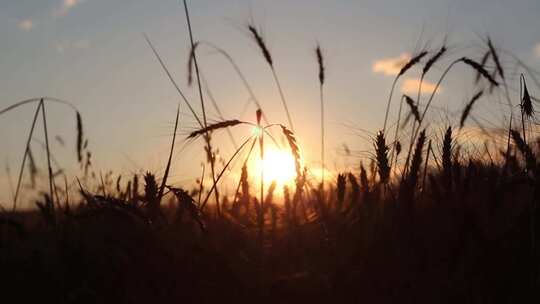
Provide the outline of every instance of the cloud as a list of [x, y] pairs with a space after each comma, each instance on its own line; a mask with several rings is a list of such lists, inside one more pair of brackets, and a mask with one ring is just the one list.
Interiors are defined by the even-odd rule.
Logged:
[[[403, 81], [403, 83], [401, 89], [402, 93], [415, 96], [418, 92], [419, 85], [420, 83], [420, 79], [416, 78], [408, 78]], [[422, 83], [421, 94], [432, 94], [432, 93], [436, 86], [435, 84], [428, 81], [424, 79]], [[442, 91], [442, 87], [440, 85], [436, 93], [440, 93]]]
[[53, 15], [56, 17], [62, 17], [66, 15], [71, 9], [80, 4], [84, 2], [84, 0], [63, 0], [61, 6], [59, 7], [53, 11]]
[[27, 31], [27, 32], [32, 30], [34, 26], [34, 22], [30, 19], [26, 19], [19, 21], [18, 25], [19, 29], [24, 30], [22, 31]]
[[374, 73], [381, 73], [387, 76], [393, 76], [398, 74], [400, 70], [403, 66], [405, 64], [411, 59], [411, 54], [403, 53], [398, 57], [381, 59], [374, 62], [372, 69]]
[[534, 52], [537, 57], [540, 57], [540, 42], [538, 43], [537, 43], [535, 47]]

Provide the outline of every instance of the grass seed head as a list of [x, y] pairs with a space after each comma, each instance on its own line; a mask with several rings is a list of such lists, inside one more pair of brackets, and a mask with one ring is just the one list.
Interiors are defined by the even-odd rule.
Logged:
[[239, 124], [242, 124], [244, 122], [235, 119], [233, 120], [228, 120], [209, 125], [207, 127], [194, 131], [189, 134], [188, 139], [195, 138], [202, 135], [221, 129], [235, 126]]
[[453, 142], [452, 135], [452, 128], [450, 125], [446, 130], [443, 141], [442, 155], [442, 159], [443, 173], [446, 178], [450, 178], [452, 170], [452, 140]]
[[468, 116], [469, 116], [473, 106], [476, 101], [483, 95], [483, 91], [479, 91], [479, 92], [475, 94], [467, 104], [462, 113], [460, 120], [460, 128], [462, 128]]
[[385, 184], [389, 181], [390, 173], [391, 168], [389, 163], [388, 154], [389, 149], [386, 143], [385, 134], [381, 131], [377, 135], [375, 141], [376, 162], [381, 183]]
[[444, 55], [447, 50], [445, 45], [443, 45], [438, 52], [431, 57], [426, 63], [421, 74], [426, 75], [428, 72], [437, 61]]
[[195, 54], [196, 50], [199, 45], [199, 42], [195, 42], [190, 50], [190, 53], [188, 61], [188, 67], [187, 65], [188, 71], [188, 86], [191, 86], [193, 81], [193, 70], [195, 58]]
[[397, 77], [399, 77], [406, 73], [407, 71], [415, 65], [420, 62], [420, 60], [428, 54], [428, 52], [427, 51], [423, 51], [411, 59], [411, 60], [404, 65], [399, 72]]
[[[488, 60], [491, 55], [491, 52], [487, 51], [482, 58], [480, 64], [484, 68]], [[475, 79], [475, 84], [477, 84], [479, 82], [480, 78], [482, 75], [481, 73], [477, 72]]]
[[534, 112], [533, 103], [532, 105], [532, 100], [529, 93], [525, 82], [523, 82], [524, 87], [522, 103], [521, 104], [523, 111], [527, 117], [531, 118], [533, 116]]
[[414, 117], [417, 122], [421, 121], [420, 120], [420, 113], [418, 107], [413, 99], [407, 95], [404, 95], [406, 103], [409, 107], [410, 108], [410, 112]]
[[489, 74], [482, 65], [471, 59], [466, 57], [462, 57], [461, 60], [463, 62], [471, 67], [475, 70], [490, 82], [493, 86], [498, 87], [499, 83], [494, 79], [494, 77]]
[[263, 38], [260, 34], [258, 30], [252, 25], [248, 25], [248, 30], [259, 47], [263, 55], [263, 56], [269, 65], [273, 68], [273, 60], [270, 51], [269, 51]]
[[317, 61], [319, 69], [319, 79], [321, 86], [324, 85], [325, 79], [325, 71], [324, 60], [320, 46], [321, 45], [317, 45], [316, 49], [316, 53]]
[[490, 38], [488, 36], [488, 41], [487, 41], [490, 52], [493, 58], [493, 60], [496, 66], [497, 70], [499, 74], [504, 81], [505, 78], [504, 71], [500, 62], [499, 57], [495, 48]]
[[78, 162], [81, 163], [83, 158], [83, 139], [84, 135], [83, 130], [82, 118], [79, 112], [77, 110], [76, 114], [77, 132], [76, 152], [77, 151]]

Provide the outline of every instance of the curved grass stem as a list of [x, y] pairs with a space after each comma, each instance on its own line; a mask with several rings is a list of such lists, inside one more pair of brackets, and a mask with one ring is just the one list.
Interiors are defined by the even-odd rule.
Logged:
[[41, 101], [38, 105], [34, 114], [34, 117], [32, 123], [27, 140], [27, 141], [24, 154], [23, 153], [23, 158], [19, 172], [17, 184], [14, 196], [14, 200], [13, 204], [12, 211], [15, 211], [17, 207], [17, 202], [21, 185], [22, 184], [24, 168], [25, 168], [27, 158], [28, 158], [30, 147], [30, 143], [32, 139], [33, 134], [39, 113], [43, 104]]
[[291, 116], [284, 95], [280, 82], [277, 76], [277, 74], [273, 66], [271, 66], [271, 68], [272, 74], [279, 92], [280, 98], [286, 114], [289, 125], [289, 126], [294, 133], [294, 128]]

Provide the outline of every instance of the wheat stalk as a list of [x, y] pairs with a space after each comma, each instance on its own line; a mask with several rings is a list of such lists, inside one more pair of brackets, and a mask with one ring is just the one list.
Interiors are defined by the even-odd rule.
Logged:
[[471, 110], [475, 102], [479, 99], [480, 99], [483, 94], [483, 91], [480, 91], [476, 93], [467, 104], [462, 113], [460, 120], [460, 128], [463, 128], [465, 122], [470, 113]]
[[413, 116], [418, 123], [420, 120], [420, 115], [418, 107], [412, 99], [412, 98], [406, 95], [404, 95], [406, 103], [409, 107], [410, 108], [410, 112]]
[[400, 70], [398, 74], [394, 79], [387, 104], [385, 115], [384, 123], [382, 132], [385, 133], [386, 129], [388, 118], [393, 92], [395, 88], [395, 86], [399, 78], [415, 65], [420, 62], [421, 59], [427, 55], [427, 51], [422, 51], [417, 55], [410, 59]]
[[[445, 53], [446, 53], [447, 49], [445, 44], [443, 44], [437, 53], [436, 53], [428, 59], [422, 70], [422, 72], [418, 88], [416, 103], [418, 105], [420, 105], [421, 99], [421, 95], [423, 82], [425, 77], [437, 61], [439, 61]], [[417, 121], [413, 121], [412, 127], [413, 132], [415, 128], [416, 124], [419, 119], [415, 120]], [[415, 106], [415, 107], [417, 111], [415, 112], [418, 112], [418, 106]], [[411, 138], [411, 142], [415, 141], [413, 140], [415, 139]], [[413, 136], [414, 132], [410, 135]], [[413, 100], [409, 100], [407, 101], [411, 101]], [[412, 106], [411, 109], [413, 108]]]
[[158, 207], [160, 205], [163, 195], [169, 173], [170, 168], [172, 160], [174, 149], [176, 137], [179, 121], [180, 106], [178, 105], [175, 121], [174, 131], [169, 156], [164, 174], [157, 198], [156, 202]]
[[82, 119], [80, 114], [77, 110], [76, 112], [76, 116], [77, 134], [76, 148], [77, 152], [78, 162], [81, 163], [82, 161], [83, 140], [84, 133], [83, 132], [83, 128]]
[[291, 150], [291, 152], [295, 160], [295, 165], [298, 178], [302, 175], [301, 169], [300, 156], [300, 152], [295, 135], [294, 134], [291, 130], [287, 129], [287, 127], [283, 125], [279, 125], [282, 129], [282, 133], [283, 133], [288, 143]]
[[520, 77], [520, 83], [522, 80], [523, 86], [523, 90], [522, 94], [521, 105], [523, 109], [524, 114], [529, 118], [532, 118], [534, 114], [534, 110], [531, 96], [530, 96], [523, 74], [521, 74]]
[[493, 45], [491, 40], [489, 36], [487, 39], [487, 43], [491, 54], [492, 54], [493, 60], [496, 66], [497, 70], [499, 74], [504, 81], [505, 78], [504, 71], [500, 62], [499, 57], [494, 46]]
[[193, 71], [194, 61], [196, 60], [195, 53], [196, 49], [199, 45], [199, 42], [195, 42], [190, 49], [189, 57], [188, 62], [187, 69], [188, 67], [188, 86], [191, 86], [193, 81]]
[[422, 184], [422, 195], [424, 192], [426, 182], [426, 178], [427, 176], [429, 159], [431, 150], [432, 150], [432, 141], [430, 140], [429, 139], [427, 149], [426, 156], [423, 173]]
[[406, 167], [407, 167], [412, 151], [412, 147], [424, 120], [426, 114], [432, 102], [437, 91], [438, 91], [441, 84], [451, 69], [458, 63], [462, 62], [467, 65], [471, 67], [487, 79], [492, 85], [497, 86], [499, 85], [480, 64], [475, 61], [471, 59], [466, 57], [462, 57], [453, 61], [444, 71], [437, 82], [423, 111], [418, 124], [417, 128], [413, 132], [406, 162]]
[[510, 132], [513, 139], [518, 149], [523, 155], [525, 159], [526, 165], [528, 170], [534, 170], [536, 167], [536, 157], [533, 152], [531, 148], [523, 139], [518, 131], [512, 130]]
[[[480, 62], [480, 64], [483, 68], [485, 66], [488, 60], [491, 55], [491, 52], [489, 51], [487, 51], [482, 58]], [[478, 71], [475, 78], [475, 84], [477, 84], [480, 79], [481, 75]]]
[[33, 134], [39, 113], [43, 104], [40, 102], [37, 107], [36, 112], [35, 110], [34, 116], [27, 140], [27, 141], [20, 170], [19, 169], [19, 174], [16, 188], [15, 192], [14, 197], [13, 207], [12, 210], [15, 211], [17, 206], [17, 201], [19, 194], [20, 188], [22, 184], [22, 181], [24, 169], [27, 157], [28, 157], [30, 146], [30, 144]]
[[[196, 46], [200, 45], [204, 45], [209, 47], [214, 50], [218, 53], [222, 55], [231, 65], [238, 76], [241, 80], [248, 93], [250, 97], [249, 101], [253, 102], [257, 109], [261, 109], [263, 111], [262, 116], [263, 120], [265, 124], [270, 124], [267, 118], [264, 110], [254, 92], [250, 84], [247, 79], [244, 75], [241, 70], [232, 57], [228, 52], [221, 48], [211, 43], [207, 42], [197, 42]], [[188, 66], [188, 79], [193, 76], [189, 76], [193, 69]]]
[[46, 150], [47, 160], [48, 171], [49, 183], [49, 193], [52, 205], [53, 210], [54, 212], [54, 194], [55, 192], [53, 188], [54, 188], [54, 179], [51, 162], [51, 156], [49, 142], [46, 115], [44, 100], [43, 99], [39, 102], [41, 103], [41, 108], [42, 118], [44, 133]]
[[207, 203], [210, 196], [217, 186], [217, 184], [221, 179], [226, 170], [228, 169], [231, 163], [238, 154], [242, 151], [244, 147], [249, 141], [253, 139], [253, 136], [251, 136], [245, 140], [233, 154], [226, 163], [221, 171], [217, 176], [215, 182], [214, 180], [213, 184], [201, 205], [201, 210], [203, 210]]
[[466, 57], [461, 57], [461, 61], [470, 66], [474, 69], [491, 83], [493, 86], [498, 87], [499, 83], [488, 73], [482, 65], [471, 59]]
[[248, 30], [251, 34], [256, 43], [259, 47], [264, 57], [270, 68], [279, 93], [282, 104], [286, 113], [286, 114], [290, 129], [294, 131], [292, 120], [288, 107], [277, 73], [275, 69], [273, 60], [270, 51], [269, 51], [265, 42], [263, 38], [260, 34], [258, 30], [252, 24], [248, 25]]
[[273, 68], [273, 60], [270, 51], [269, 51], [263, 38], [259, 33], [255, 26], [250, 24], [249, 26], [248, 24], [248, 30], [252, 35], [256, 43], [259, 47], [262, 53], [264, 58], [269, 65], [269, 66]]
[[383, 131], [379, 131], [376, 137], [374, 145], [376, 154], [376, 161], [379, 175], [381, 183], [385, 184], [389, 181], [391, 167], [388, 158], [388, 152], [389, 148], [386, 144], [385, 136]]
[[227, 120], [208, 125], [207, 127], [194, 131], [189, 134], [187, 138], [192, 139], [220, 129], [231, 127], [241, 124], [245, 124], [245, 122], [237, 120], [238, 119], [234, 119], [232, 120]]
[[436, 62], [446, 53], [447, 49], [445, 45], [443, 45], [439, 50], [438, 52], [434, 54], [431, 58], [427, 60], [422, 71], [422, 77], [426, 75]]
[[28, 153], [28, 159], [29, 163], [28, 167], [30, 175], [32, 189], [34, 189], [36, 185], [36, 176], [38, 172], [37, 166], [35, 162], [35, 160], [31, 149], [29, 146]]
[[[190, 43], [193, 54], [191, 57], [194, 65], [197, 78], [198, 90], [202, 113], [204, 123], [202, 127], [207, 128], [208, 126], [205, 107], [204, 96], [202, 90], [201, 79], [197, 60], [196, 51], [195, 53], [196, 48], [193, 36], [193, 32], [190, 19], [189, 12], [186, 0], [183, 1], [186, 19], [188, 30]], [[215, 164], [215, 159], [213, 156], [213, 151], [211, 142], [211, 138], [208, 132], [206, 132], [204, 137], [206, 142], [206, 146], [207, 152], [209, 156], [208, 159], [210, 163], [212, 179], [216, 185]], [[221, 214], [219, 198], [219, 192], [216, 187], [215, 195], [217, 211], [218, 216], [222, 215]]]
[[324, 101], [323, 88], [325, 80], [325, 71], [324, 60], [321, 49], [318, 44], [315, 50], [318, 65], [319, 69], [319, 75], [318, 73], [319, 79], [320, 96], [321, 126], [321, 186], [322, 196], [324, 197], [325, 161], [325, 129], [324, 116], [325, 118], [324, 111]]
[[442, 154], [442, 163], [443, 175], [445, 179], [447, 184], [448, 190], [450, 190], [452, 178], [452, 141], [453, 143], [452, 136], [452, 128], [450, 125], [446, 130], [443, 141]]
[[173, 85], [175, 89], [185, 103], [195, 119], [202, 129], [204, 126], [202, 122], [189, 101], [184, 94], [175, 80], [159, 54], [151, 41], [148, 36], [144, 33], [144, 38], [158, 61], [161, 67], [167, 76], [169, 80]]
[[13, 104], [1, 110], [0, 111], [0, 115], [4, 114], [24, 105], [32, 103], [40, 103], [41, 101], [46, 102], [52, 102], [68, 106], [69, 107], [75, 111], [77, 111], [77, 108], [71, 103], [70, 102], [55, 98], [51, 97], [38, 97], [36, 98], [32, 98], [20, 101]]
[[[214, 107], [215, 110], [219, 118], [223, 121], [225, 120], [224, 116], [213, 95], [210, 89], [206, 80], [205, 79], [203, 74], [201, 73], [202, 82], [203, 82], [206, 94], [207, 94], [209, 99]], [[229, 127], [226, 130], [229, 138], [235, 149], [239, 147], [238, 146], [234, 136]]]
[[412, 192], [416, 186], [418, 178], [418, 173], [419, 173], [422, 161], [422, 152], [426, 139], [425, 130], [421, 131], [417, 141], [415, 149], [409, 170], [408, 181], [408, 186]]
[[[396, 154], [400, 154], [395, 152], [397, 152], [398, 135], [401, 118], [403, 102], [403, 99], [405, 99], [405, 96], [402, 96], [398, 112], [398, 116], [396, 124], [396, 128], [394, 136], [393, 147], [390, 158], [390, 165], [394, 164], [394, 168], [396, 167], [395, 164], [397, 164], [397, 155], [396, 156], [394, 162], [394, 155]], [[401, 151], [401, 147], [399, 147], [400, 149]]]

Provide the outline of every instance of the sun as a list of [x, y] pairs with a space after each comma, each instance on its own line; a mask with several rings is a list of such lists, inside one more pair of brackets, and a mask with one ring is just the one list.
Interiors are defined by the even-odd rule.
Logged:
[[275, 148], [270, 148], [264, 150], [264, 159], [254, 158], [253, 161], [254, 177], [259, 178], [261, 170], [263, 170], [264, 178], [264, 182], [268, 184], [275, 181], [277, 187], [282, 187], [290, 184], [294, 181], [296, 174], [295, 160], [292, 154], [288, 151], [282, 150]]

